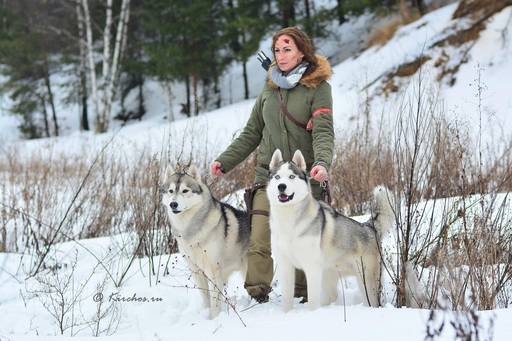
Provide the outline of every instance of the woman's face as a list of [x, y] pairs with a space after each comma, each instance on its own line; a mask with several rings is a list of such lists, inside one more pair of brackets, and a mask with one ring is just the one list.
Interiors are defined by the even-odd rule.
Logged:
[[294, 41], [290, 36], [286, 35], [281, 35], [276, 41], [274, 48], [274, 54], [277, 64], [279, 68], [282, 72], [287, 72], [291, 70], [297, 66], [301, 62], [303, 57], [303, 53], [299, 50]]

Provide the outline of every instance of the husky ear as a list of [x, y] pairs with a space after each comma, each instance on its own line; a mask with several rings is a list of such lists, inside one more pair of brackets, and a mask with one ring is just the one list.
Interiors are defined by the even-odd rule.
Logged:
[[293, 156], [292, 160], [297, 166], [300, 169], [305, 172], [306, 170], [306, 163], [304, 158], [303, 155], [300, 150], [296, 150]]
[[281, 149], [276, 149], [273, 154], [269, 165], [269, 169], [274, 169], [283, 161], [282, 154], [280, 150]]
[[200, 182], [201, 182], [201, 178], [200, 173], [196, 166], [195, 165], [191, 165], [188, 169], [188, 174], [196, 180]]

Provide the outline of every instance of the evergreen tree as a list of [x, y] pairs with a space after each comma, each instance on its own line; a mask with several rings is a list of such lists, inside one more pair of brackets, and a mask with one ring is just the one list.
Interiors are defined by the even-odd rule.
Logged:
[[[211, 0], [199, 0], [191, 2], [184, 0], [169, 1], [165, 0], [153, 0], [146, 3], [142, 22], [145, 32], [146, 39], [144, 46], [148, 58], [147, 67], [151, 74], [162, 80], [175, 80], [184, 81], [187, 85], [187, 97], [186, 112], [198, 114], [200, 109], [199, 100], [199, 87], [201, 81], [206, 89], [213, 83], [214, 87], [229, 61], [226, 45], [227, 43], [224, 31], [225, 22], [224, 9], [222, 2]], [[190, 92], [192, 92], [194, 104], [192, 111], [190, 103]], [[202, 95], [207, 95], [204, 90]]]
[[264, 8], [260, 1], [252, 0], [240, 0], [236, 1], [230, 0], [228, 3], [228, 10], [227, 14], [228, 20], [228, 27], [227, 31], [229, 36], [229, 45], [236, 61], [241, 62], [243, 67], [244, 91], [245, 100], [249, 98], [249, 90], [247, 70], [247, 60], [258, 51], [259, 44], [268, 28], [269, 21], [264, 19]]
[[56, 53], [63, 50], [63, 41], [57, 31], [48, 29], [60, 19], [59, 7], [55, 5], [54, 1], [40, 2], [34, 2], [27, 0], [22, 0], [15, 2], [3, 2], [0, 6], [0, 14], [2, 25], [2, 29], [0, 33], [0, 63], [5, 65], [4, 74], [8, 77], [8, 81], [3, 85], [1, 90], [9, 92], [15, 104], [11, 111], [22, 117], [21, 132], [30, 138], [35, 138], [43, 136], [59, 135], [59, 125], [54, 100], [54, 92], [50, 78], [60, 61]]
[[277, 0], [277, 4], [280, 11], [281, 17], [281, 25], [283, 28], [286, 27], [293, 26], [296, 24], [295, 9], [296, 3], [295, 5], [296, 0]]

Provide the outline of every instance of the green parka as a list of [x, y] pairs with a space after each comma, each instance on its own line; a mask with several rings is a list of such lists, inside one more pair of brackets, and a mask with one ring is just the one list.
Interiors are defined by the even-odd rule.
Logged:
[[317, 165], [322, 165], [329, 169], [332, 161], [334, 145], [334, 137], [331, 88], [327, 81], [332, 74], [330, 64], [324, 57], [317, 55], [318, 66], [313, 72], [302, 77], [298, 84], [292, 89], [281, 89], [283, 100], [289, 112], [293, 115], [295, 119], [306, 124], [311, 118], [313, 126], [309, 132], [298, 126], [285, 116], [281, 109], [277, 95], [278, 87], [269, 77], [263, 90], [257, 99], [247, 123], [241, 133], [231, 144], [216, 160], [221, 163], [225, 172], [229, 171], [249, 156], [251, 152], [258, 148], [255, 181], [259, 182], [266, 181], [268, 177], [268, 168], [273, 152], [278, 148], [282, 151], [284, 161], [289, 161], [296, 150], [300, 149], [306, 161], [308, 170]]

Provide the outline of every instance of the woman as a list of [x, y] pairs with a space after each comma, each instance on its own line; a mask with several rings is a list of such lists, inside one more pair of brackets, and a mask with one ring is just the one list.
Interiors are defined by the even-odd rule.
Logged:
[[[268, 79], [252, 110], [249, 120], [241, 133], [231, 144], [210, 166], [212, 175], [219, 176], [232, 169], [258, 147], [255, 183], [265, 183], [268, 177], [268, 166], [274, 150], [278, 148], [282, 151], [284, 160], [289, 161], [296, 150], [300, 149], [306, 160], [312, 179], [312, 189], [316, 198], [320, 200], [321, 192], [320, 183], [328, 179], [328, 171], [333, 157], [334, 140], [331, 87], [327, 82], [332, 73], [329, 63], [325, 58], [314, 53], [314, 47], [309, 37], [296, 27], [287, 27], [274, 34], [272, 41], [272, 49], [274, 60], [268, 72]], [[255, 190], [252, 209], [256, 212], [251, 217], [252, 232], [248, 256], [248, 269], [245, 282], [245, 287], [251, 297], [261, 303], [267, 301], [273, 274], [273, 262], [271, 257], [269, 221], [266, 213], [270, 209], [264, 186]], [[297, 271], [296, 276], [295, 296], [307, 298], [306, 280], [302, 271]]]

